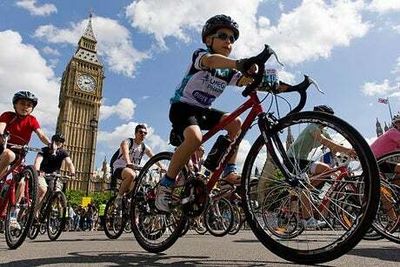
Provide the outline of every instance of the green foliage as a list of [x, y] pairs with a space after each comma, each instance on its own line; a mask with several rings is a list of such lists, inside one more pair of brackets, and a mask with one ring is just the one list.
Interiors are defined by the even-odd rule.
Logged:
[[[68, 203], [69, 203], [74, 207], [80, 206], [82, 202], [82, 198], [86, 196], [85, 192], [80, 190], [67, 190], [65, 194], [67, 198]], [[100, 192], [89, 193], [89, 197], [91, 197], [92, 203], [94, 203], [97, 208], [101, 203], [106, 203], [110, 197], [110, 193], [111, 192], [107, 191], [102, 193]]]

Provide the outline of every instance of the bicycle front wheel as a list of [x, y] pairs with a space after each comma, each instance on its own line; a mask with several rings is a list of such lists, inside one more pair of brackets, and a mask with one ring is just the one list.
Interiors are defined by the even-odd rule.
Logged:
[[[368, 145], [362, 137], [352, 126], [335, 116], [318, 112], [301, 112], [284, 117], [259, 137], [252, 146], [246, 159], [242, 175], [244, 208], [248, 223], [260, 242], [275, 254], [287, 260], [304, 264], [322, 263], [335, 259], [343, 255], [357, 245], [369, 228], [376, 213], [379, 196], [379, 176], [375, 159]], [[345, 160], [343, 155], [333, 152], [333, 162], [322, 164], [321, 160], [327, 151], [314, 135], [307, 139], [303, 138], [312, 128], [336, 144], [343, 146], [355, 154]], [[323, 184], [331, 184], [326, 191], [321, 188]], [[268, 128], [260, 125], [262, 131]]]
[[6, 217], [5, 224], [5, 234], [6, 242], [10, 249], [15, 249], [19, 247], [24, 241], [27, 235], [33, 220], [34, 214], [34, 209], [36, 201], [37, 183], [37, 173], [33, 166], [26, 166], [16, 179], [18, 179], [15, 192], [20, 191], [22, 196], [21, 201], [15, 205], [9, 204]]
[[[133, 192], [131, 208], [131, 228], [137, 241], [141, 247], [150, 252], [158, 253], [167, 249], [173, 245], [179, 237], [183, 231], [187, 220], [182, 210], [182, 205], [178, 205], [172, 208], [170, 213], [162, 213], [157, 210], [155, 206], [156, 189], [156, 185], [162, 178], [169, 166], [172, 156], [172, 152], [162, 152], [149, 159], [142, 169], [136, 182]], [[177, 175], [186, 175], [183, 171]]]
[[62, 192], [58, 191], [53, 194], [53, 195], [50, 201], [47, 212], [47, 233], [50, 240], [54, 241], [58, 239], [65, 227], [67, 203], [65, 195]]
[[123, 212], [122, 207], [116, 205], [115, 201], [116, 197], [117, 196], [112, 196], [109, 200], [106, 205], [104, 219], [104, 223], [103, 228], [105, 233], [108, 238], [113, 239], [118, 239], [122, 234], [127, 223], [127, 222], [124, 216], [123, 217]]

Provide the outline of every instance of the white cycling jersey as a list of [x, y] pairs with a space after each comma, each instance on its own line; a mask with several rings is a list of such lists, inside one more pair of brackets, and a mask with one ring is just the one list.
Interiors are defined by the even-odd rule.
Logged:
[[171, 104], [181, 102], [196, 106], [207, 108], [211, 106], [212, 102], [223, 92], [227, 85], [237, 85], [237, 82], [241, 75], [241, 73], [235, 70], [229, 69], [205, 69], [200, 63], [203, 56], [210, 53], [210, 51], [203, 49], [198, 49], [193, 54], [192, 61], [186, 74], [182, 81], [176, 90], [174, 97], [171, 98]]

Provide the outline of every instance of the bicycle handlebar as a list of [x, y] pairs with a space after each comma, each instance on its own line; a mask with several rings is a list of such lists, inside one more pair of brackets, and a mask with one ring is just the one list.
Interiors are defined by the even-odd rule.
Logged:
[[[257, 64], [259, 69], [257, 73], [252, 76], [254, 81], [243, 90], [242, 95], [246, 98], [249, 94], [257, 89], [261, 83], [263, 79], [265, 68], [265, 64], [272, 55], [274, 55], [279, 64], [283, 65], [279, 60], [277, 54], [267, 45], [265, 45], [264, 49], [261, 53], [254, 57], [250, 59], [252, 64]], [[279, 84], [287, 87], [286, 91], [278, 92], [272, 91], [272, 93], [277, 94], [285, 92], [296, 92], [300, 95], [300, 99], [298, 104], [293, 110], [288, 113], [289, 114], [301, 111], [304, 107], [307, 99], [307, 95], [306, 91], [312, 83], [313, 83], [319, 92], [324, 93], [319, 88], [315, 80], [304, 74], [304, 80], [300, 83], [296, 85], [291, 85], [280, 81]]]
[[261, 53], [254, 57], [250, 59], [252, 64], [257, 64], [259, 69], [257, 73], [251, 77], [253, 77], [254, 81], [245, 88], [242, 93], [243, 96], [246, 97], [260, 85], [262, 81], [264, 73], [266, 60], [267, 61], [271, 56], [271, 55], [275, 55], [275, 53], [269, 46], [265, 44], [264, 50]]

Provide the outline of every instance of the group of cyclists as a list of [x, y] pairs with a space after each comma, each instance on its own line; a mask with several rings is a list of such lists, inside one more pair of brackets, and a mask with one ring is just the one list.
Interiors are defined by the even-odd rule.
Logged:
[[[213, 108], [210, 106], [221, 94], [227, 85], [246, 86], [254, 82], [253, 75], [259, 70], [252, 57], [236, 60], [229, 57], [235, 42], [239, 37], [239, 26], [231, 17], [224, 15], [216, 15], [207, 20], [202, 30], [202, 41], [206, 47], [194, 51], [188, 70], [171, 99], [169, 116], [173, 129], [182, 139], [182, 143], [178, 145], [167, 168], [156, 189], [155, 208], [162, 213], [170, 213], [171, 190], [179, 173], [195, 151], [205, 151], [201, 145], [203, 137], [202, 130], [209, 130], [230, 114]], [[38, 103], [37, 97], [29, 91], [18, 91], [12, 99], [14, 111], [3, 112], [0, 117], [0, 143], [3, 143], [3, 134], [10, 133], [9, 143], [22, 145], [29, 144], [33, 131], [45, 145], [37, 155], [34, 164], [35, 168], [39, 173], [38, 203], [33, 212], [37, 213], [48, 186], [44, 176], [49, 173], [59, 172], [64, 161], [71, 176], [75, 176], [75, 168], [67, 152], [62, 148], [66, 138], [58, 132], [49, 139], [40, 127], [39, 121], [31, 114]], [[139, 173], [142, 157], [146, 154], [150, 159], [154, 155], [150, 147], [143, 144], [149, 129], [143, 124], [138, 124], [134, 131], [134, 138], [128, 138], [122, 141], [117, 154], [111, 165], [112, 177], [120, 181], [120, 185], [115, 202], [116, 206], [120, 206], [122, 197], [132, 190]], [[333, 154], [340, 153], [355, 157], [355, 152], [341, 144], [336, 144], [334, 139], [316, 124], [310, 124], [287, 149], [288, 161], [295, 162], [302, 168], [310, 164], [310, 172], [315, 175], [328, 171], [331, 167], [322, 160], [310, 162], [307, 157], [315, 149], [321, 146], [328, 148]], [[400, 150], [400, 115], [395, 115], [392, 122], [392, 128], [372, 143], [371, 148], [377, 158], [390, 152]], [[241, 177], [236, 165], [237, 149], [224, 168], [221, 179], [232, 184], [239, 184]], [[0, 176], [5, 173], [8, 167], [19, 155], [10, 148], [0, 146]], [[304, 226], [320, 226], [324, 224], [313, 217], [311, 206], [306, 204], [310, 196], [305, 195], [302, 199]], [[231, 143], [238, 137], [243, 122], [238, 118], [223, 127], [227, 132], [227, 138]], [[333, 110], [327, 106], [315, 106], [314, 111], [333, 114]], [[400, 175], [400, 163], [388, 166], [383, 166]], [[274, 90], [281, 92], [289, 87], [281, 81]], [[320, 187], [319, 180], [309, 181], [313, 187]], [[24, 193], [17, 189], [17, 203]], [[17, 228], [18, 224], [14, 220], [11, 225]], [[271, 77], [264, 77], [267, 81]], [[165, 167], [160, 165], [160, 170]]]

